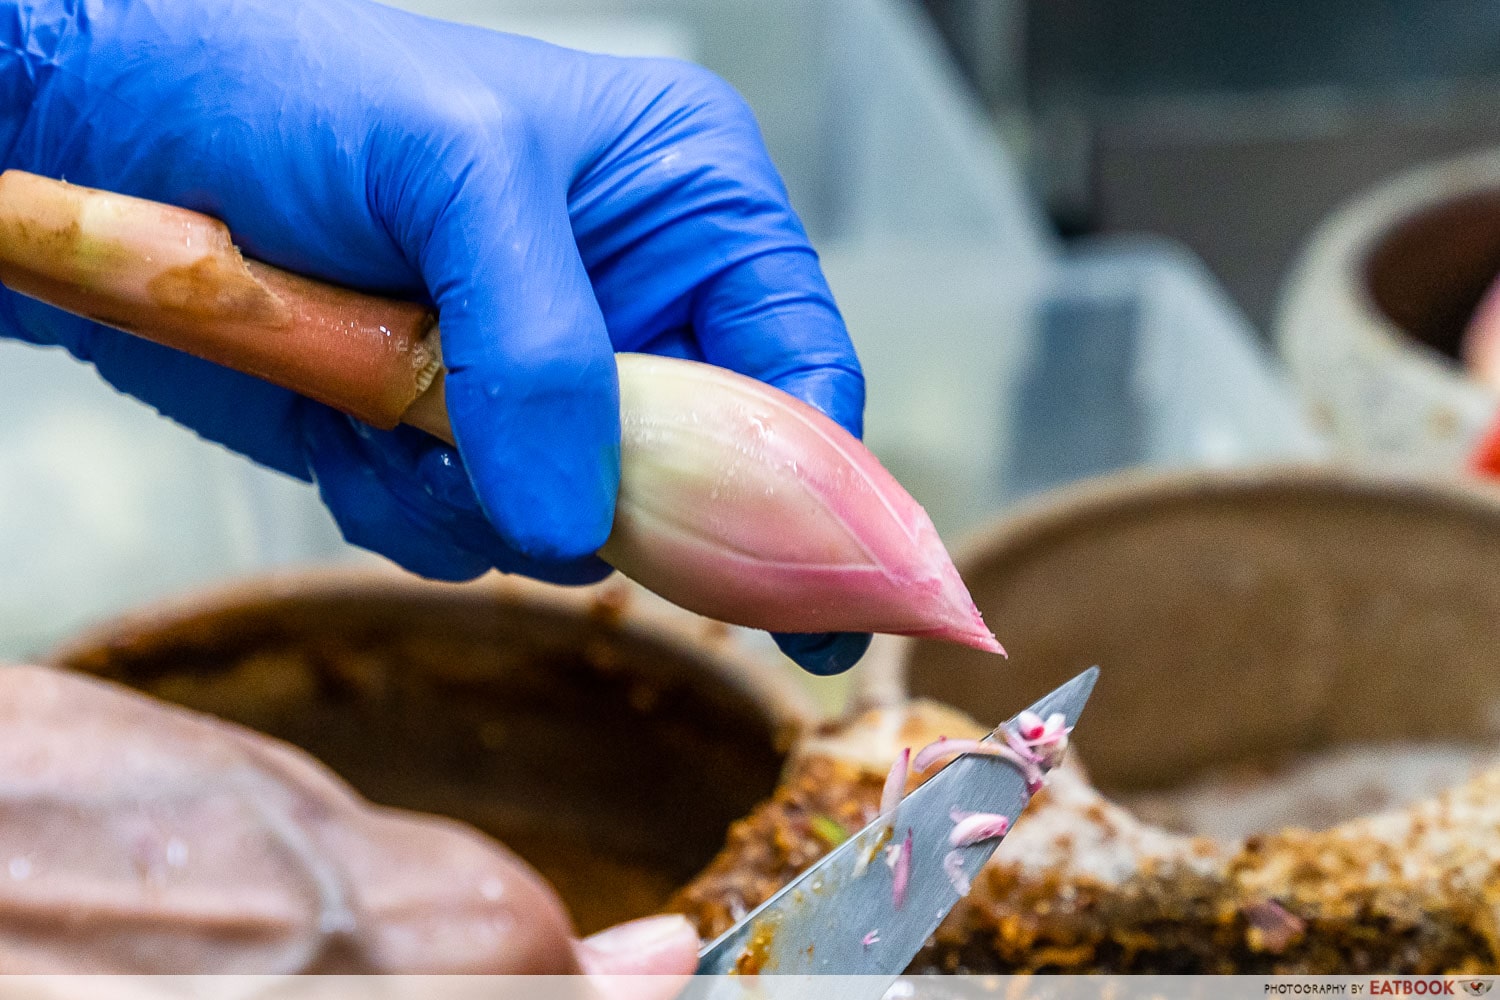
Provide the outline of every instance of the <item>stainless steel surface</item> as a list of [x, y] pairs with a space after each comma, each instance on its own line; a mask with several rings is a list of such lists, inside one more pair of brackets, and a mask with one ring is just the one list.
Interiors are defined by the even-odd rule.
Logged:
[[[745, 955], [765, 974], [829, 974], [897, 977], [960, 898], [941, 864], [950, 850], [951, 810], [997, 813], [1016, 819], [1031, 799], [1023, 775], [1006, 760], [983, 756], [964, 756], [952, 763], [904, 799], [893, 816], [882, 817], [855, 835], [707, 947], [700, 955], [699, 976], [730, 974]], [[910, 885], [904, 904], [898, 910], [893, 897], [893, 871], [878, 856], [858, 878], [853, 875], [860, 856], [885, 839], [889, 827], [891, 843], [899, 843], [910, 829], [913, 845]], [[1088, 669], [1035, 703], [1031, 710], [1043, 717], [1060, 711], [1072, 727], [1093, 690], [1099, 669]], [[965, 874], [973, 877], [998, 846], [997, 840], [962, 848]], [[725, 982], [699, 978], [689, 996], [712, 997]], [[880, 940], [866, 947], [864, 938], [875, 931]], [[986, 739], [995, 741], [998, 729]]]

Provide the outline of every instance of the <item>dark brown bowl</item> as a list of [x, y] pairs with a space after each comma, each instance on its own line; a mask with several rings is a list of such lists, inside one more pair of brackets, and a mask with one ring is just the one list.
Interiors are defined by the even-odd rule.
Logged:
[[813, 717], [802, 689], [777, 664], [748, 657], [733, 647], [722, 627], [657, 612], [619, 584], [571, 591], [510, 579], [460, 586], [427, 583], [387, 573], [304, 573], [247, 581], [221, 591], [154, 606], [92, 629], [53, 655], [51, 664], [92, 673], [257, 729], [306, 749], [377, 803], [455, 817], [501, 839], [554, 883], [584, 934], [653, 911], [712, 858], [728, 826], [773, 790], [791, 739]]

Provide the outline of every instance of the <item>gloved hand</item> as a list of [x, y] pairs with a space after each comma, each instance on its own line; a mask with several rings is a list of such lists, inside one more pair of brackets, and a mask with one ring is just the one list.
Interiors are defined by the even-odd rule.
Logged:
[[[0, 298], [0, 332], [67, 348], [111, 382], [206, 436], [290, 475], [315, 481], [346, 538], [431, 578], [469, 579], [492, 567], [570, 584], [601, 579], [609, 569], [593, 555], [610, 531], [619, 472], [618, 392], [611, 350], [693, 356], [759, 378], [799, 396], [859, 434], [863, 404], [863, 376], [832, 297], [745, 103], [712, 73], [679, 62], [593, 56], [518, 37], [435, 21], [357, 0], [0, 0], [0, 155], [5, 166], [189, 207], [224, 219], [249, 256], [346, 286], [427, 300], [439, 309], [456, 452], [408, 429], [382, 434], [288, 393], [5, 293]], [[780, 637], [784, 649], [813, 672], [838, 673], [863, 655], [868, 635]]]

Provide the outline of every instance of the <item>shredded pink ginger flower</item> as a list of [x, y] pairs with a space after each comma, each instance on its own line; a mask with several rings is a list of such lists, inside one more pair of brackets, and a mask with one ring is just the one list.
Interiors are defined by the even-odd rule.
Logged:
[[999, 757], [1013, 764], [1026, 778], [1029, 790], [1033, 793], [1042, 787], [1044, 776], [1038, 760], [1032, 755], [1025, 755], [1006, 745], [970, 739], [949, 739], [941, 736], [937, 741], [925, 747], [912, 758], [911, 767], [920, 772], [926, 770], [939, 759], [949, 756], [964, 755], [979, 755]]
[[944, 857], [943, 868], [958, 895], [965, 898], [971, 890], [971, 881], [963, 869], [964, 855], [961, 849], [986, 841], [1003, 837], [1010, 829], [1010, 820], [1003, 815], [990, 813], [970, 812], [955, 808], [949, 811], [954, 826], [949, 839], [953, 849]]
[[955, 848], [967, 847], [985, 841], [1004, 837], [1011, 827], [1009, 818], [999, 814], [968, 812], [955, 809], [949, 812], [954, 825], [950, 835], [950, 844]]
[[[1062, 713], [1054, 713], [1045, 720], [1028, 710], [1018, 714], [1016, 735], [1038, 761], [1049, 767], [1056, 766], [1061, 760], [1067, 748], [1071, 727], [1066, 726], [1066, 720]], [[1006, 734], [1008, 744], [1012, 735], [1007, 728]]]
[[[1045, 776], [1043, 766], [1052, 766], [1059, 761], [1070, 730], [1062, 713], [1055, 713], [1044, 720], [1034, 713], [1026, 710], [1017, 717], [1017, 729], [1002, 728], [1004, 744], [968, 739], [940, 737], [913, 756], [909, 747], [905, 747], [893, 763], [883, 787], [879, 815], [888, 816], [896, 810], [903, 798], [911, 769], [922, 773], [943, 757], [969, 754], [993, 756], [1005, 759], [1021, 771], [1033, 793], [1042, 787]], [[943, 868], [959, 895], [967, 897], [972, 884], [963, 869], [963, 856], [959, 849], [1004, 836], [1010, 828], [1010, 818], [998, 814], [965, 812], [955, 809], [949, 813], [955, 825], [949, 836], [954, 849], [944, 857]], [[909, 828], [902, 843], [887, 847], [884, 860], [894, 873], [892, 891], [895, 908], [902, 908], [910, 882], [913, 834]], [[856, 864], [854, 878], [863, 875], [870, 859], [867, 855]], [[872, 942], [870, 933], [864, 941], [867, 949]]]
[[1070, 731], [1063, 713], [1054, 713], [1044, 720], [1034, 712], [1027, 710], [1017, 715], [1016, 730], [1004, 726], [1000, 730], [1004, 745], [985, 741], [941, 737], [918, 752], [910, 761], [910, 767], [920, 772], [926, 770], [942, 757], [970, 754], [1000, 757], [1012, 763], [1026, 778], [1029, 790], [1034, 793], [1042, 787], [1045, 775], [1044, 768], [1050, 768], [1060, 763], [1065, 752]]
[[1245, 906], [1242, 911], [1250, 927], [1259, 930], [1266, 948], [1274, 954], [1283, 951], [1305, 932], [1307, 927], [1306, 921], [1288, 911], [1279, 903], [1273, 900], [1265, 900]]
[[881, 798], [879, 815], [888, 815], [894, 812], [904, 796], [907, 783], [911, 758], [911, 748], [905, 747], [894, 761], [886, 779]]
[[1045, 720], [1031, 710], [1023, 710], [1017, 717], [1018, 734], [1029, 744], [1033, 746], [1055, 743], [1066, 739], [1070, 730], [1065, 724], [1065, 716], [1061, 713], [1054, 713]]
[[869, 931], [862, 939], [861, 942], [865, 950], [880, 942], [879, 931], [877, 929]]
[[963, 857], [961, 851], [953, 850], [946, 855], [943, 862], [943, 868], [955, 891], [961, 897], [967, 897], [971, 890], [971, 883], [969, 878], [963, 870]]
[[893, 906], [899, 910], [905, 903], [911, 875], [913, 835], [909, 828], [903, 841], [896, 851], [892, 866], [894, 873], [892, 888]]

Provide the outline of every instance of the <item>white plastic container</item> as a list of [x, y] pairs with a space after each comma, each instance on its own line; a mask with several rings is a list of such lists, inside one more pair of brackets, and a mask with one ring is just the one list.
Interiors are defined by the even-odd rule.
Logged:
[[1156, 469], [1218, 468], [1265, 463], [1318, 461], [1328, 454], [1326, 442], [1314, 431], [1294, 390], [1247, 320], [1199, 258], [1174, 241], [1142, 237], [1113, 237], [1093, 241], [1072, 253], [1055, 271], [1037, 323], [1035, 339], [1022, 371], [1016, 373], [1003, 475], [1007, 499], [1017, 499], [1088, 476], [1130, 468]]
[[942, 533], [952, 539], [1029, 496], [1079, 480], [1127, 468], [1175, 469], [1321, 460], [1327, 445], [1305, 419], [1301, 403], [1244, 318], [1195, 256], [1165, 240], [1117, 238], [1098, 242], [1065, 257], [1021, 264], [1000, 251], [898, 252], [827, 255], [828, 275], [861, 349], [871, 394], [866, 440], [930, 512]]

